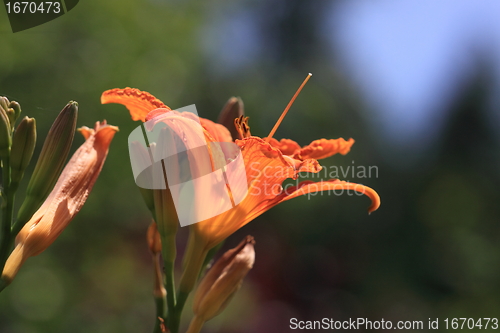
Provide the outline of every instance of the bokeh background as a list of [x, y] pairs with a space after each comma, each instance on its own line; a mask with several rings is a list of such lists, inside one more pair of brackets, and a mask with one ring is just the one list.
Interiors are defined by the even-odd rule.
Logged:
[[[353, 137], [357, 141], [349, 155], [331, 157], [321, 162], [326, 166], [376, 166], [379, 172], [366, 179], [349, 174], [342, 178], [376, 188], [382, 199], [381, 209], [369, 216], [365, 213], [370, 200], [353, 195], [304, 197], [284, 203], [259, 217], [227, 240], [225, 249], [236, 245], [247, 233], [256, 237], [256, 264], [226, 312], [206, 324], [205, 332], [289, 332], [289, 318], [304, 320], [367, 318], [371, 320], [422, 320], [461, 317], [498, 317], [500, 306], [500, 170], [500, 5], [497, 1], [433, 0], [321, 1], [281, 0], [240, 1], [116, 0], [98, 1], [83, 0], [69, 13], [44, 25], [13, 35], [3, 6], [0, 10], [0, 94], [22, 103], [23, 114], [37, 118], [39, 138], [43, 138], [57, 114], [70, 99], [80, 102], [79, 127], [104, 119], [121, 128], [112, 144], [106, 164], [84, 208], [54, 244], [42, 254], [27, 261], [13, 284], [0, 295], [0, 329], [1, 333], [84, 332], [152, 332], [154, 317], [151, 264], [144, 237], [150, 218], [132, 178], [126, 137], [136, 126], [122, 105], [99, 105], [100, 93], [109, 88], [132, 86], [152, 93], [173, 108], [195, 103], [201, 116], [214, 120], [229, 96], [242, 97], [254, 136], [266, 136], [308, 71], [314, 74], [276, 134], [306, 144], [317, 138]], [[179, 234], [179, 250], [182, 254], [186, 230]], [[73, 150], [84, 141], [76, 137]], [[192, 315], [188, 305], [184, 319]]]

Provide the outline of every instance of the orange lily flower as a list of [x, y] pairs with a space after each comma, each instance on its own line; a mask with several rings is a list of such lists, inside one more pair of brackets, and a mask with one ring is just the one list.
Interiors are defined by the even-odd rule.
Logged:
[[6, 263], [1, 279], [10, 283], [24, 262], [30, 257], [38, 255], [53, 243], [83, 206], [104, 164], [110, 144], [118, 128], [107, 124], [105, 120], [102, 124], [97, 122], [94, 129], [83, 127], [79, 129], [86, 140], [74, 154], [62, 172], [52, 191], [42, 205], [20, 231], [16, 238], [16, 246]]
[[[240, 136], [235, 142], [241, 149], [244, 162], [248, 187], [248, 192], [244, 199], [234, 208], [214, 217], [192, 225], [194, 241], [202, 252], [206, 252], [243, 226], [277, 204], [308, 193], [337, 190], [353, 190], [366, 195], [371, 199], [372, 203], [368, 210], [370, 213], [378, 209], [380, 202], [378, 194], [371, 188], [358, 184], [341, 181], [337, 179], [317, 182], [305, 181], [295, 186], [284, 189], [280, 186], [286, 178], [297, 179], [300, 172], [306, 172], [317, 173], [322, 169], [317, 160], [339, 153], [345, 156], [349, 151], [355, 140], [334, 139], [330, 140], [323, 139], [314, 141], [309, 145], [301, 148], [294, 140], [284, 139], [278, 141], [272, 138], [267, 141], [255, 136], [251, 136], [247, 118], [241, 117], [235, 119], [235, 125]], [[162, 113], [170, 112], [171, 109], [149, 93], [131, 88], [106, 90], [101, 97], [101, 103], [117, 103], [125, 105], [130, 112], [132, 119], [146, 121]], [[201, 117], [200, 122], [204, 130], [205, 137], [208, 142], [228, 142], [232, 141], [228, 128]]]

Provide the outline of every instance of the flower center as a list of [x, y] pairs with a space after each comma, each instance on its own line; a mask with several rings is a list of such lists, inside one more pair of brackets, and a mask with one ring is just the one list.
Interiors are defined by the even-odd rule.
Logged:
[[243, 139], [251, 136], [250, 130], [250, 126], [248, 125], [248, 121], [249, 117], [245, 117], [242, 115], [237, 118], [235, 118], [234, 123], [237, 131], [239, 135], [240, 139]]

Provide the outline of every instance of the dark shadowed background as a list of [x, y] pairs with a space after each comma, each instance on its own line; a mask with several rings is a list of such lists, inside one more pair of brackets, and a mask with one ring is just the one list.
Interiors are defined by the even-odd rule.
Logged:
[[[42, 26], [12, 34], [3, 6], [0, 10], [0, 94], [21, 103], [24, 115], [36, 117], [39, 137], [43, 138], [57, 114], [70, 99], [80, 103], [79, 127], [104, 119], [120, 128], [112, 144], [106, 164], [84, 208], [54, 244], [42, 254], [28, 260], [11, 286], [0, 295], [0, 329], [1, 333], [84, 332], [151, 332], [154, 319], [151, 264], [144, 237], [150, 218], [132, 178], [127, 145], [128, 134], [137, 126], [122, 105], [100, 105], [100, 93], [106, 89], [129, 86], [149, 91], [173, 109], [195, 103], [201, 117], [214, 119], [229, 96], [242, 97], [253, 135], [266, 136], [308, 71], [314, 74], [274, 137], [294, 139], [303, 145], [320, 138], [352, 137], [357, 141], [348, 155], [331, 157], [321, 162], [327, 167], [377, 167], [369, 178], [348, 172], [342, 179], [365, 184], [379, 191], [383, 206], [369, 217], [365, 212], [370, 202], [366, 197], [325, 195], [298, 198], [281, 205], [259, 217], [227, 240], [225, 249], [236, 245], [247, 233], [256, 237], [256, 263], [239, 292], [224, 313], [207, 324], [204, 332], [266, 333], [289, 332], [290, 317], [306, 320], [364, 318], [372, 320], [422, 320], [461, 317], [496, 317], [500, 310], [500, 190], [500, 26], [498, 1], [447, 0], [307, 1], [295, 0], [239, 1], [119, 0], [97, 1], [83, 0], [70, 12]], [[73, 151], [84, 141], [78, 134], [73, 145]], [[184, 230], [180, 234], [179, 251], [183, 251]], [[192, 316], [189, 304], [184, 319]]]

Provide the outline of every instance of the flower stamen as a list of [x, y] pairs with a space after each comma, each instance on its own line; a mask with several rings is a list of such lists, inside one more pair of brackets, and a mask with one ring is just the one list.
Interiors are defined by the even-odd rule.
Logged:
[[313, 74], [309, 73], [292, 98], [283, 112], [271, 131], [265, 140], [267, 143], [272, 138], [281, 123], [289, 110], [302, 89]]
[[245, 117], [242, 115], [234, 119], [234, 123], [240, 139], [243, 139], [251, 136], [250, 127], [248, 124], [248, 121], [249, 117]]

